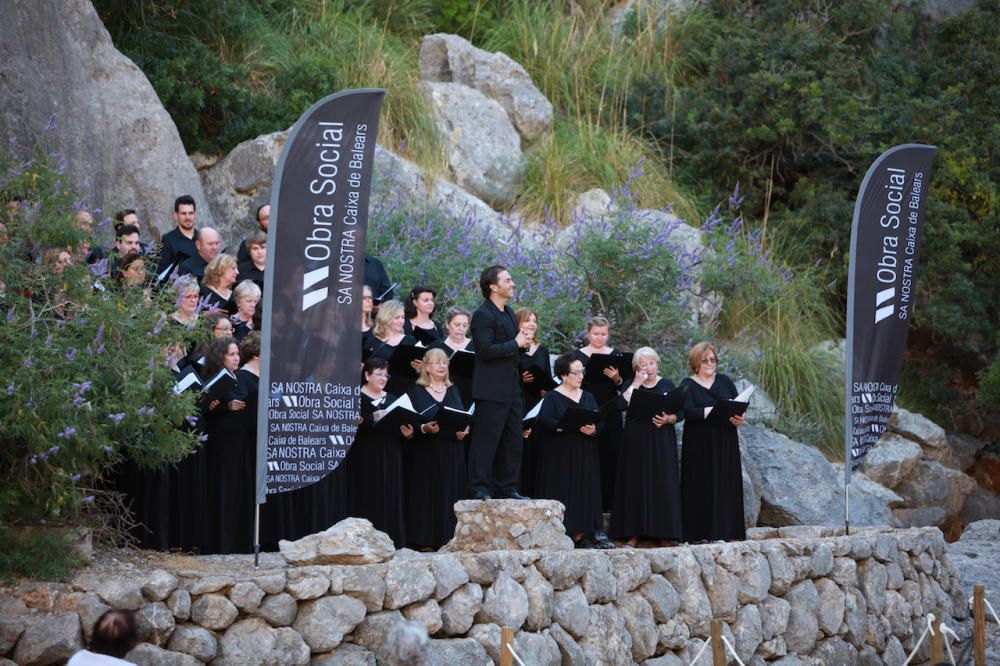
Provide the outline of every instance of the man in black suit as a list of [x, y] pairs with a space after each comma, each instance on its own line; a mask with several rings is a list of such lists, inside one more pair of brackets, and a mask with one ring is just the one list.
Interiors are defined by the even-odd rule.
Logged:
[[522, 453], [522, 407], [519, 361], [519, 349], [531, 345], [531, 333], [519, 331], [513, 309], [506, 304], [513, 297], [515, 284], [508, 271], [503, 266], [491, 266], [481, 273], [480, 286], [485, 300], [472, 317], [471, 332], [475, 353], [472, 399], [477, 404], [472, 423], [472, 437], [469, 465], [469, 486], [474, 499], [506, 498], [526, 499], [516, 491]]

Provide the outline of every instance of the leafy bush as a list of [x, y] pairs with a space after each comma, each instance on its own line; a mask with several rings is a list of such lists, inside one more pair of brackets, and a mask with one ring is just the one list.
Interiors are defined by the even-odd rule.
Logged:
[[0, 543], [4, 543], [4, 548], [0, 549], [0, 583], [11, 584], [22, 578], [34, 580], [58, 580], [67, 577], [74, 569], [82, 564], [82, 560], [74, 552], [70, 538], [64, 533], [44, 529], [14, 530], [0, 523]]
[[[164, 349], [181, 337], [162, 313], [175, 309], [168, 292], [148, 303], [142, 289], [119, 289], [108, 276], [106, 260], [89, 266], [72, 257], [86, 238], [73, 222], [74, 213], [86, 203], [61, 183], [61, 158], [40, 145], [36, 151], [18, 154], [16, 146], [0, 155], [1, 188], [6, 200], [20, 196], [24, 204], [4, 211], [9, 240], [0, 249], [0, 525], [50, 518], [69, 519], [92, 508], [103, 476], [125, 456], [146, 465], [178, 460], [194, 446], [193, 436], [178, 429], [186, 415], [194, 413], [192, 397], [173, 395], [174, 378], [166, 366]], [[30, 260], [29, 252], [46, 257], [40, 264]]]

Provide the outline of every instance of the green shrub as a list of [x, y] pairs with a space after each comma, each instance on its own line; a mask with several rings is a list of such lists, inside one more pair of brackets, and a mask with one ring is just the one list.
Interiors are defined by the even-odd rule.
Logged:
[[83, 562], [75, 553], [69, 536], [58, 531], [45, 529], [15, 530], [0, 523], [0, 543], [5, 544], [0, 550], [0, 583], [13, 584], [20, 578], [34, 580], [53, 581], [67, 578]]

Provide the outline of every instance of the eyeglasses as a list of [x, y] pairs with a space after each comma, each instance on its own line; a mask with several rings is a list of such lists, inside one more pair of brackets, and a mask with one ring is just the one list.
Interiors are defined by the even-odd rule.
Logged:
[[373, 372], [370, 376], [377, 378], [386, 378], [386, 380], [389, 376], [390, 375], [386, 372]]
[[428, 360], [427, 365], [443, 365], [447, 366], [449, 362], [448, 360], [437, 360], [435, 361], [429, 361]]
[[706, 358], [701, 361], [701, 364], [715, 364], [717, 363], [717, 359], [715, 358]]
[[567, 373], [570, 375], [581, 375], [581, 376], [585, 374], [585, 372], [582, 368], [581, 370], [571, 370]]

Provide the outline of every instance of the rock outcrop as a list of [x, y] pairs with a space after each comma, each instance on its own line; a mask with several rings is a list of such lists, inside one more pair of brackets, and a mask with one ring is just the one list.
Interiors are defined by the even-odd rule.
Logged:
[[560, 502], [552, 500], [463, 500], [455, 504], [457, 523], [454, 538], [441, 549], [447, 551], [481, 552], [503, 550], [573, 550], [573, 541], [566, 535], [562, 520], [566, 509]]
[[65, 159], [64, 184], [82, 189], [88, 209], [102, 209], [107, 216], [124, 207], [136, 208], [142, 220], [163, 231], [172, 227], [173, 200], [180, 194], [191, 194], [199, 204], [199, 224], [215, 226], [198, 177], [185, 151], [174, 123], [162, 105], [147, 78], [133, 62], [116, 50], [90, 0], [67, 0], [63, 2], [18, 2], [5, 4], [0, 29], [0, 135], [30, 145], [50, 121], [55, 129], [45, 134], [44, 140]]

